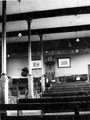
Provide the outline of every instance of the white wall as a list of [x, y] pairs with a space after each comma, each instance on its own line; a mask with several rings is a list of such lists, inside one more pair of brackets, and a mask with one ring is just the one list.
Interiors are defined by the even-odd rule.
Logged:
[[[78, 54], [74, 54], [65, 56], [63, 57], [70, 57], [71, 59], [71, 67], [67, 68], [58, 68], [57, 59], [57, 58], [62, 57], [64, 56], [60, 56], [56, 57], [55, 68], [55, 75], [56, 77], [61, 76], [69, 75], [84, 74], [88, 74], [88, 64], [90, 64], [90, 53], [79, 54], [78, 52]], [[7, 63], [7, 70], [8, 76], [12, 77], [13, 78], [20, 78], [21, 76], [21, 70], [23, 67], [27, 67], [28, 65], [27, 57], [19, 57], [21, 58], [17, 57], [19, 58], [8, 58]], [[41, 75], [41, 69], [36, 69], [34, 70], [33, 71], [33, 76], [36, 77], [40, 77]]]
[[70, 75], [83, 74], [88, 74], [88, 64], [90, 64], [90, 54], [89, 53], [79, 54], [81, 53], [77, 54], [74, 54], [66, 56], [66, 57], [70, 57], [71, 61], [71, 67], [67, 68], [58, 68], [58, 66], [56, 62], [55, 67], [56, 73], [55, 71], [57, 77], [58, 76], [62, 76], [66, 75], [66, 76]]
[[[10, 76], [12, 78], [20, 78], [21, 76], [21, 69], [25, 67], [28, 67], [28, 61], [27, 57], [19, 57], [21, 58], [18, 57], [16, 58], [8, 58], [7, 63], [7, 72], [8, 76]], [[32, 73], [34, 77], [40, 77], [41, 75], [41, 69], [34, 69], [36, 70], [32, 70]]]
[[21, 76], [21, 69], [25, 67], [27, 67], [27, 60], [25, 56], [25, 58], [21, 57], [19, 58], [8, 58], [7, 63], [7, 70], [8, 76], [9, 76], [13, 78], [20, 78]]

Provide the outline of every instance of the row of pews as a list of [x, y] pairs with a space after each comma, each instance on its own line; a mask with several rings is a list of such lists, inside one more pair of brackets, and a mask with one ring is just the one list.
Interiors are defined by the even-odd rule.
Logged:
[[88, 96], [90, 93], [90, 83], [82, 82], [73, 82], [71, 83], [56, 83], [53, 85], [47, 90], [45, 92], [43, 95], [43, 97], [54, 97], [69, 96], [83, 96], [81, 95]]
[[[86, 91], [84, 92], [89, 92], [90, 83], [81, 83], [77, 82], [79, 83], [56, 83], [54, 84], [47, 90], [45, 92], [42, 96], [42, 98], [26, 99], [20, 99], [18, 100], [18, 104], [0, 104], [0, 112], [1, 120], [29, 120], [27, 119], [36, 120], [56, 120], [90, 120], [90, 95], [88, 94], [78, 94], [74, 93], [77, 92], [77, 93], [81, 91], [81, 92]], [[16, 115], [9, 114], [9, 115], [4, 113], [6, 113], [6, 110], [8, 114], [8, 111], [16, 111]], [[72, 89], [75, 87], [78, 87], [83, 88], [87, 87], [88, 89], [89, 90], [84, 89], [76, 90], [76, 88], [74, 89], [72, 93]], [[68, 92], [71, 93], [75, 94], [73, 95], [68, 95], [70, 96], [63, 94], [65, 95], [58, 94], [64, 92], [68, 94]], [[39, 111], [34, 114], [32, 114], [30, 113], [34, 111]], [[26, 114], [25, 115], [25, 110], [28, 113]], [[59, 95], [54, 95], [52, 94], [57, 94]], [[46, 94], [50, 94], [48, 95]], [[68, 89], [70, 90], [67, 90]], [[51, 97], [50, 95], [51, 94]]]

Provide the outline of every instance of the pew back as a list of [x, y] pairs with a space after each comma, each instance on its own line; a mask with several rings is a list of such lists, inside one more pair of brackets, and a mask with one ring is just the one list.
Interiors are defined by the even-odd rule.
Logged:
[[[64, 120], [74, 120], [72, 119], [80, 120], [80, 119], [85, 117], [85, 120], [90, 118], [90, 96], [84, 97], [86, 96], [81, 96], [83, 97], [72, 97], [68, 98], [70, 97], [56, 98], [45, 98], [29, 99], [22, 99], [18, 100], [18, 104], [0, 104], [0, 111], [15, 110], [17, 111], [17, 116], [14, 116], [10, 115], [12, 116], [2, 115], [1, 113], [1, 120], [11, 120], [9, 119], [13, 120], [30, 119], [36, 120], [37, 119], [50, 119], [54, 120], [58, 119], [62, 120], [66, 119]], [[26, 115], [26, 116], [22, 114], [19, 114], [19, 111], [24, 111], [22, 110], [26, 111], [24, 110], [31, 110], [29, 111], [36, 110], [40, 110], [41, 112], [41, 114], [39, 115]]]

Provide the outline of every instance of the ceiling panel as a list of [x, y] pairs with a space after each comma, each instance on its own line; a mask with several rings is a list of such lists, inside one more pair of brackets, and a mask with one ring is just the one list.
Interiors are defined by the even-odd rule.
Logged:
[[[76, 15], [69, 16], [57, 17], [49, 18], [45, 18], [32, 20], [31, 29], [37, 29], [46, 28], [61, 27], [73, 26], [82, 25], [86, 25], [90, 24], [90, 14], [86, 14], [82, 15], [78, 15], [74, 16]], [[7, 32], [12, 31], [27, 30], [27, 23], [25, 19], [24, 21], [8, 22], [6, 23], [7, 27], [5, 28], [7, 28]], [[2, 32], [2, 25], [0, 22], [0, 32]]]
[[[42, 10], [40, 11], [45, 10], [55, 9], [62, 8], [68, 8], [72, 7], [85, 6], [90, 5], [90, 0], [21, 0], [20, 4], [18, 1], [19, 0], [14, 0], [10, 1], [12, 0], [7, 0], [7, 14], [14, 14], [19, 12], [19, 9], [21, 13], [31, 11], [37, 11]], [[2, 13], [2, 1], [0, 1], [0, 16]]]
[[[18, 1], [19, 0], [13, 0], [11, 1], [7, 0], [7, 15], [11, 14], [12, 15], [17, 13], [18, 14], [29, 12], [39, 11], [48, 10], [61, 9], [66, 8], [70, 8], [84, 6], [89, 6], [90, 4], [90, 0], [21, 0], [20, 4]], [[53, 17], [37, 19], [33, 19], [32, 21], [31, 28], [32, 30], [50, 28], [54, 28], [61, 27], [59, 28], [67, 27], [71, 27], [83, 25], [90, 25], [90, 15], [89, 13], [87, 14], [82, 14], [68, 15]], [[80, 30], [74, 31], [65, 31], [58, 33], [49, 33], [44, 35], [43, 40], [47, 40], [64, 39], [68, 39], [80, 37], [90, 37], [90, 30], [88, 29], [82, 29], [82, 31]], [[7, 32], [26, 30], [27, 30], [27, 24], [26, 20], [21, 20], [23, 21], [17, 21], [7, 22], [7, 29], [6, 27]], [[18, 36], [10, 38], [10, 37], [7, 38], [7, 42], [14, 42], [22, 41], [20, 42], [27, 41], [27, 36], [22, 36], [20, 39]], [[37, 35], [32, 35], [31, 38], [32, 41], [36, 41], [39, 40], [39, 36]], [[0, 15], [2, 15], [2, 1], [0, 1]], [[0, 34], [2, 31], [2, 23], [0, 23]]]
[[[86, 31], [73, 32], [61, 33], [45, 34], [43, 36], [43, 41], [48, 41], [57, 40], [70, 39], [71, 40], [75, 38], [76, 39], [77, 38], [81, 38], [90, 37], [90, 30]], [[26, 36], [18, 37], [18, 34], [17, 37], [7, 37], [7, 43], [18, 42], [27, 42], [28, 41], [28, 37]], [[31, 37], [31, 41], [40, 41], [40, 39], [39, 35], [32, 35]], [[0, 39], [1, 41], [1, 37]]]

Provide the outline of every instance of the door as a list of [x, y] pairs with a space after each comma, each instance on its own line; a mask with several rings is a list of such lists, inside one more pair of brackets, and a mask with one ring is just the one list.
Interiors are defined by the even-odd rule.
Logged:
[[90, 64], [88, 64], [88, 82], [90, 82]]

